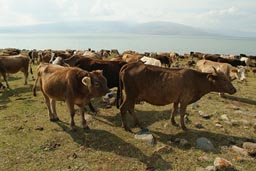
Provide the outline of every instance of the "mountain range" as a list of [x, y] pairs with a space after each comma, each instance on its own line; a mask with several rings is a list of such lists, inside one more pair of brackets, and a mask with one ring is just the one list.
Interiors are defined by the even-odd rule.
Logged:
[[247, 34], [243, 33], [231, 35], [225, 33], [229, 32], [225, 32], [210, 30], [211, 31], [184, 25], [171, 22], [157, 22], [139, 23], [135, 23], [112, 21], [77, 21], [73, 22], [62, 22], [42, 24], [34, 25], [22, 26], [4, 27], [0, 27], [0, 33], [129, 33], [138, 34], [161, 35], [173, 35], [196, 36], [215, 36], [219, 35], [238, 36], [247, 36]]

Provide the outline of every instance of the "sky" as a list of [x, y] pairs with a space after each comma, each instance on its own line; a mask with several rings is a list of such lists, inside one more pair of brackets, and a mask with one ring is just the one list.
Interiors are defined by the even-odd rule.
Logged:
[[85, 21], [89, 20], [96, 21], [111, 21], [134, 22], [142, 23], [154, 21], [159, 21], [172, 22], [209, 30], [223, 30], [227, 31], [235, 30], [241, 32], [249, 32], [256, 33], [256, 0], [0, 0], [0, 26], [17, 26], [70, 21]]

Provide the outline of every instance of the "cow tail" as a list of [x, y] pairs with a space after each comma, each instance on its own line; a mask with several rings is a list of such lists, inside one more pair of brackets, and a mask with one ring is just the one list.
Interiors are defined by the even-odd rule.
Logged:
[[38, 81], [41, 77], [41, 75], [39, 71], [38, 74], [33, 86], [32, 91], [33, 91], [33, 95], [36, 96], [37, 86]]
[[36, 96], [36, 92], [37, 88], [36, 88], [38, 80], [38, 76], [34, 83], [32, 91], [33, 91], [33, 95]]
[[122, 94], [123, 84], [120, 77], [122, 76], [119, 74], [119, 87], [118, 85], [117, 95], [116, 106], [119, 110], [119, 108], [122, 103], [123, 98], [122, 100]]
[[32, 68], [32, 64], [30, 62], [30, 72], [32, 76], [33, 81], [34, 79]]

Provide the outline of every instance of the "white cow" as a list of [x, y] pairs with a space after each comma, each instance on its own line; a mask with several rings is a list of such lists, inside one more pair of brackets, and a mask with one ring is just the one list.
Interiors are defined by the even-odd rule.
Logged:
[[240, 61], [244, 61], [247, 67], [248, 66], [255, 66], [255, 65], [250, 58], [246, 57], [242, 57], [241, 56]]
[[144, 64], [157, 66], [161, 67], [162, 65], [160, 61], [160, 60], [153, 58], [144, 56], [140, 59]]

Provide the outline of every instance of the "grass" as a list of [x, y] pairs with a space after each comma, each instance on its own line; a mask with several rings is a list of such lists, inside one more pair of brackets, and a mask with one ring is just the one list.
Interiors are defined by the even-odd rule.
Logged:
[[[56, 123], [50, 122], [41, 92], [38, 92], [38, 97], [34, 97], [31, 90], [34, 81], [30, 80], [28, 85], [24, 85], [24, 77], [22, 73], [18, 73], [10, 76], [9, 82], [11, 89], [2, 91], [0, 95], [0, 170], [7, 170], [32, 171], [40, 170], [45, 171], [54, 170], [85, 170], [92, 171], [96, 170], [113, 171], [128, 170], [126, 171], [145, 170], [149, 165], [159, 171], [170, 170], [175, 170], [179, 171], [194, 170], [198, 167], [205, 167], [212, 164], [215, 157], [219, 156], [231, 161], [238, 170], [243, 170], [250, 171], [256, 170], [256, 162], [249, 160], [237, 160], [243, 157], [229, 149], [230, 144], [241, 145], [242, 142], [247, 140], [256, 139], [255, 132], [253, 125], [256, 120], [256, 93], [255, 89], [256, 85], [256, 77], [249, 72], [247, 85], [239, 83], [235, 81], [233, 82], [238, 91], [237, 93], [224, 99], [219, 97], [217, 93], [212, 93], [208, 94], [198, 101], [193, 109], [191, 104], [187, 110], [189, 117], [192, 122], [186, 124], [189, 130], [185, 132], [180, 129], [169, 124], [171, 105], [159, 107], [144, 103], [136, 106], [136, 112], [143, 125], [149, 129], [156, 139], [156, 145], [151, 145], [139, 140], [134, 139], [134, 135], [124, 131], [121, 125], [120, 111], [114, 107], [107, 109], [103, 108], [100, 102], [96, 99], [92, 101], [99, 108], [99, 114], [94, 117], [94, 121], [89, 123], [91, 130], [89, 133], [84, 131], [81, 127], [79, 113], [76, 114], [75, 119], [77, 127], [77, 131], [71, 131], [69, 124], [69, 118], [67, 107], [64, 102], [57, 102], [57, 112], [61, 121]], [[195, 142], [198, 137], [206, 137], [211, 140], [215, 147], [215, 151], [211, 152], [205, 152], [196, 148]], [[238, 125], [232, 126], [219, 119], [222, 114], [226, 114], [231, 120], [237, 120]], [[184, 138], [192, 145], [186, 148], [179, 144], [173, 143], [174, 138]], [[199, 117], [199, 111], [213, 116], [208, 120]], [[198, 129], [194, 127], [195, 122], [201, 122], [205, 129]], [[218, 121], [224, 128], [214, 126]], [[132, 119], [127, 115], [130, 126], [132, 126]], [[179, 116], [175, 118], [179, 122]], [[132, 130], [138, 131], [137, 127]]]

